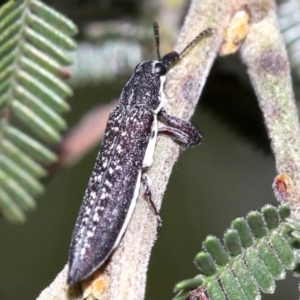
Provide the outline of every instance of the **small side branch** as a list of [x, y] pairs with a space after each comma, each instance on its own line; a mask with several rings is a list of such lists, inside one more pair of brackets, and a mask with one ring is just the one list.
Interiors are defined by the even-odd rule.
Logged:
[[289, 202], [292, 206], [292, 212], [299, 217], [300, 210], [299, 206], [300, 192], [300, 138], [299, 120], [292, 88], [289, 63], [284, 43], [279, 30], [276, 17], [275, 3], [272, 1], [265, 1], [263, 9], [257, 10], [254, 1], [248, 5], [251, 17], [250, 21], [251, 25], [246, 39], [241, 49], [241, 57], [246, 65], [264, 117], [276, 162], [276, 166], [278, 175], [275, 179], [273, 186], [276, 197], [281, 203], [285, 203]]

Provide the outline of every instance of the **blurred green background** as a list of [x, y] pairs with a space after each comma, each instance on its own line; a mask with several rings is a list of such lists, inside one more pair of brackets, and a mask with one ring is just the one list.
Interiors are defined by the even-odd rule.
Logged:
[[[161, 212], [163, 227], [155, 244], [150, 262], [146, 294], [146, 299], [173, 299], [172, 289], [177, 281], [196, 276], [197, 270], [193, 263], [193, 258], [201, 249], [201, 243], [208, 234], [216, 235], [221, 238], [233, 219], [239, 216], [244, 216], [252, 210], [259, 210], [267, 203], [278, 204], [273, 195], [271, 186], [275, 175], [274, 159], [271, 155], [262, 119], [244, 69], [237, 57], [219, 59], [214, 66], [192, 121], [201, 131], [204, 137], [202, 144], [183, 153], [174, 168], [164, 199]], [[4, 220], [0, 220], [0, 300], [35, 299], [44, 288], [49, 285], [66, 263], [71, 235], [82, 199], [99, 147], [96, 148], [75, 165], [52, 174], [46, 181], [46, 194], [39, 198], [37, 210], [29, 214], [27, 224], [19, 226], [10, 224]], [[70, 128], [79, 121], [83, 113], [99, 103], [104, 103], [119, 97], [122, 88], [131, 72], [127, 68], [121, 77], [113, 76], [108, 80], [92, 85], [75, 86], [75, 95], [70, 101], [73, 110], [66, 116]], [[97, 1], [75, 2], [75, 8], [68, 10], [72, 1], [59, 2], [51, 1], [53, 5], [72, 16], [79, 24], [85, 22]], [[297, 281], [288, 273], [288, 280], [279, 282], [275, 295], [263, 295], [261, 299], [298, 299]], [[116, 17], [122, 16], [122, 5], [132, 5], [125, 17], [136, 18], [141, 5], [134, 1], [119, 1], [121, 8], [115, 11]], [[117, 1], [104, 1], [99, 5], [101, 14], [105, 16], [105, 10], [110, 11]], [[154, 19], [150, 18], [149, 27]]]

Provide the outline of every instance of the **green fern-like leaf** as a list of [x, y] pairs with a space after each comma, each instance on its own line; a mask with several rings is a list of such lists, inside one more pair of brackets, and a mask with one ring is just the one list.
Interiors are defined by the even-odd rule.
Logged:
[[0, 110], [1, 114], [0, 127], [0, 210], [1, 214], [11, 221], [18, 222], [26, 220], [24, 211], [35, 207], [34, 196], [43, 192], [43, 187], [38, 179], [47, 174], [42, 165], [56, 161], [56, 155], [43, 144], [57, 142], [61, 139], [60, 131], [66, 128], [66, 124], [60, 113], [68, 110], [69, 106], [64, 99], [72, 94], [71, 89], [64, 82], [71, 74], [63, 67], [72, 63], [67, 52], [75, 48], [75, 43], [70, 37], [77, 32], [76, 26], [64, 16], [37, 0], [20, 0], [16, 1], [10, 1], [0, 9]]
[[203, 244], [204, 251], [197, 254], [195, 258], [195, 264], [202, 273], [194, 278], [177, 283], [174, 290], [177, 293], [176, 300], [196, 299], [218, 300], [222, 299], [235, 300], [251, 300], [260, 299], [260, 290], [265, 293], [273, 293], [275, 289], [275, 280], [283, 279], [285, 275], [285, 269], [294, 269], [298, 260], [295, 249], [295, 244], [299, 245], [300, 237], [300, 223], [295, 220], [289, 219], [290, 214], [290, 210], [288, 206], [282, 206], [277, 210], [272, 205], [268, 205], [263, 208], [262, 213], [256, 212], [249, 213], [246, 219], [240, 218], [233, 221], [230, 229], [225, 233], [224, 240], [225, 247], [218, 238], [211, 236], [207, 237]]

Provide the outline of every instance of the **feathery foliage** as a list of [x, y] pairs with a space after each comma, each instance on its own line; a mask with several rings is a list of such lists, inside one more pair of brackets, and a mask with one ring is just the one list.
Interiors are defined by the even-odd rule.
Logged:
[[275, 289], [275, 280], [283, 279], [285, 275], [285, 269], [294, 269], [299, 258], [295, 255], [294, 250], [298, 247], [300, 239], [300, 223], [290, 218], [290, 210], [288, 206], [281, 206], [278, 210], [270, 205], [266, 205], [260, 213], [256, 211], [249, 213], [246, 219], [240, 218], [233, 221], [230, 229], [228, 229], [224, 236], [224, 242], [226, 249], [218, 238], [212, 236], [208, 236], [203, 244], [204, 251], [197, 254], [195, 258], [195, 263], [201, 274], [194, 278], [182, 281], [175, 286], [174, 291], [178, 293], [174, 299], [178, 300], [193, 299], [206, 299], [217, 300], [225, 299], [248, 300], [261, 299], [260, 290], [265, 293], [273, 293]]
[[127, 41], [123, 39], [115, 39], [115, 40], [92, 42], [83, 42], [78, 44], [77, 50], [74, 54], [74, 64], [70, 69], [72, 72], [72, 77], [69, 83], [73, 86], [82, 86], [86, 85], [97, 84], [100, 82], [107, 82], [115, 80], [121, 76], [130, 74], [135, 68], [138, 63], [142, 61], [142, 53], [140, 44], [132, 40]]
[[62, 81], [71, 75], [63, 66], [73, 63], [66, 52], [75, 49], [75, 42], [69, 37], [77, 32], [76, 26], [64, 16], [37, 0], [19, 0], [6, 3], [0, 10], [0, 111], [1, 115], [0, 126], [0, 210], [1, 214], [11, 221], [20, 222], [25, 220], [24, 211], [35, 207], [34, 197], [43, 191], [43, 187], [38, 179], [47, 174], [42, 165], [51, 163], [56, 160], [56, 156], [44, 143], [58, 142], [61, 138], [60, 131], [66, 128], [66, 124], [60, 113], [68, 110], [69, 106], [64, 99], [72, 94], [71, 89]]

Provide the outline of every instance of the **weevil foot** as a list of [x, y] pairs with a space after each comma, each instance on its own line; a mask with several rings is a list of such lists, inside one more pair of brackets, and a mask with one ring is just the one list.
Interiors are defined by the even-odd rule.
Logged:
[[202, 138], [201, 134], [196, 127], [189, 122], [179, 118], [170, 115], [164, 110], [166, 109], [161, 109], [158, 115], [162, 122], [166, 123], [169, 126], [158, 128], [158, 133], [167, 135], [174, 139], [182, 144], [182, 150], [198, 144], [201, 142]]

